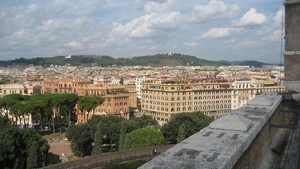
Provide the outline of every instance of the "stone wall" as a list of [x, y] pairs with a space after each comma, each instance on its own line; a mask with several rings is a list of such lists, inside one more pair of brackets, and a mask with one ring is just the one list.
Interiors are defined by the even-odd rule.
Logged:
[[281, 124], [280, 113], [279, 108], [277, 108], [275, 112], [271, 118], [270, 117], [270, 122], [267, 122], [264, 126], [260, 132], [253, 141], [248, 150], [246, 150], [243, 156], [239, 159], [237, 164], [232, 168], [239, 169], [250, 169], [259, 168], [260, 163], [263, 158], [274, 137], [275, 133], [277, 132], [278, 128], [272, 127], [270, 127], [270, 124]]
[[243, 106], [233, 112], [214, 121], [207, 127], [166, 151], [140, 167], [142, 169], [151, 169], [155, 168], [160, 169], [180, 169], [184, 168], [195, 169], [209, 169], [213, 168], [222, 169], [230, 169], [234, 168], [239, 169], [248, 169], [259, 168], [263, 159], [273, 140], [279, 127], [283, 127], [283, 124], [290, 124], [295, 113], [286, 114], [286, 109], [295, 110], [293, 106], [295, 102], [291, 101], [288, 105], [286, 101], [283, 101], [284, 95], [276, 93], [264, 93], [248, 102]]
[[[109, 153], [105, 153], [97, 156], [93, 156], [82, 158], [72, 161], [70, 161], [50, 166], [47, 166], [43, 168], [45, 169], [67, 169], [65, 168], [72, 169], [80, 169], [85, 168], [83, 169], [99, 168], [106, 165], [110, 164], [119, 163], [123, 163], [130, 162], [138, 160], [146, 159], [148, 160], [160, 154], [175, 145], [164, 145], [166, 146], [161, 146], [149, 147], [138, 149], [134, 149], [123, 151], [113, 152]], [[156, 149], [157, 154], [153, 154], [154, 149]]]

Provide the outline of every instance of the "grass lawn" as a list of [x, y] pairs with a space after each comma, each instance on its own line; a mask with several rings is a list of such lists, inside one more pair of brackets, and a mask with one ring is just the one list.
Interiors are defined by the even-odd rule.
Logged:
[[72, 160], [80, 159], [76, 156], [72, 155], [73, 156], [69, 156], [68, 159], [70, 161], [74, 161]]
[[43, 136], [41, 137], [45, 139], [49, 139], [58, 138], [56, 139], [61, 140], [65, 138], [65, 132], [59, 133], [60, 132], [56, 133], [55, 132], [55, 136], [52, 132], [45, 132], [47, 133], [43, 132], [45, 133], [39, 133]]

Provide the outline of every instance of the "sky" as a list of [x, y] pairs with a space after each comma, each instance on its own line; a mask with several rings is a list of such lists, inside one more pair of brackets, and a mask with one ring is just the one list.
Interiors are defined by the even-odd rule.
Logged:
[[220, 60], [236, 61], [249, 60], [261, 61], [267, 63], [281, 63], [282, 43], [282, 21], [283, 1], [265, 0], [139, 0], [33, 0], [0, 0], [0, 60], [12, 60], [18, 58], [54, 57], [60, 55], [76, 55], [85, 54], [106, 55], [114, 57], [128, 57], [149, 55], [172, 52], [195, 56], [199, 58], [215, 61]]

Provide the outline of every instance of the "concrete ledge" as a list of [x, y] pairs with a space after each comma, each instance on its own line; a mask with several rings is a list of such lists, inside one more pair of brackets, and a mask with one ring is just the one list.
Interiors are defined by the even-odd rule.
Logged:
[[[140, 167], [140, 169], [180, 169], [184, 168], [195, 169], [201, 168], [202, 169], [210, 169], [214, 168], [221, 169], [231, 169], [236, 165], [238, 161], [248, 149], [263, 129], [267, 131], [264, 127], [269, 121], [278, 108], [282, 100], [282, 95], [275, 93], [265, 93], [261, 95], [260, 101], [264, 100], [267, 102], [259, 105], [253, 104], [245, 105], [233, 112], [233, 113], [225, 116], [230, 116], [234, 115], [237, 117], [241, 116], [251, 121], [252, 127], [245, 131], [239, 131], [228, 129], [220, 129], [207, 127], [178, 144]], [[216, 119], [215, 123], [222, 122], [217, 120]], [[246, 124], [242, 124], [242, 126]]]
[[288, 0], [284, 2], [284, 6], [285, 4], [286, 6], [289, 5], [293, 5], [300, 4], [300, 0]]
[[[300, 55], [300, 51], [285, 51], [284, 54], [284, 56], [289, 56]], [[300, 1], [299, 0], [299, 2], [300, 2]]]
[[252, 128], [252, 121], [242, 116], [238, 115], [231, 114], [222, 117], [212, 122], [209, 126], [209, 128], [216, 129], [225, 130], [242, 131], [247, 131], [251, 126]]

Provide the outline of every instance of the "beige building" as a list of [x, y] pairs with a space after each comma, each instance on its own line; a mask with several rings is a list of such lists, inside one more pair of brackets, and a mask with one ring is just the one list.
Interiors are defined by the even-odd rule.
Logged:
[[261, 93], [268, 92], [284, 92], [285, 88], [280, 84], [269, 86], [265, 82], [261, 82], [258, 84], [249, 80], [240, 80], [230, 81], [224, 78], [204, 79], [190, 79], [185, 81], [181, 80], [172, 80], [164, 81], [154, 80], [143, 83], [142, 87], [141, 112], [147, 115], [151, 115], [154, 119], [158, 120], [161, 124], [168, 122], [175, 113], [200, 111], [209, 116], [217, 118], [229, 113], [235, 109], [243, 105], [248, 101]]
[[[42, 92], [42, 86], [40, 82], [27, 82], [23, 84], [17, 84], [19, 83], [13, 84], [4, 84], [0, 85], [0, 97], [2, 97], [6, 95], [13, 94], [30, 95], [41, 94]], [[8, 110], [1, 109], [1, 115], [4, 116], [7, 114], [9, 119], [12, 121], [16, 122], [16, 123], [21, 125], [28, 124], [32, 124], [32, 119], [31, 114], [26, 115], [19, 118], [14, 117], [11, 115], [10, 114]]]
[[4, 84], [0, 85], [0, 97], [2, 97], [8, 94], [16, 94], [29, 95], [40, 94], [42, 91], [42, 85], [30, 83], [19, 84], [17, 83], [15, 84]]
[[121, 86], [109, 84], [95, 84], [91, 81], [79, 79], [73, 79], [64, 78], [60, 79], [44, 80], [44, 93], [75, 93], [82, 96], [100, 96], [105, 98], [105, 101], [90, 112], [82, 112], [77, 109], [77, 121], [80, 123], [84, 123], [94, 115], [103, 115], [101, 116], [113, 115], [120, 116], [129, 119], [130, 115], [129, 107], [137, 107], [136, 89], [135, 86]]

